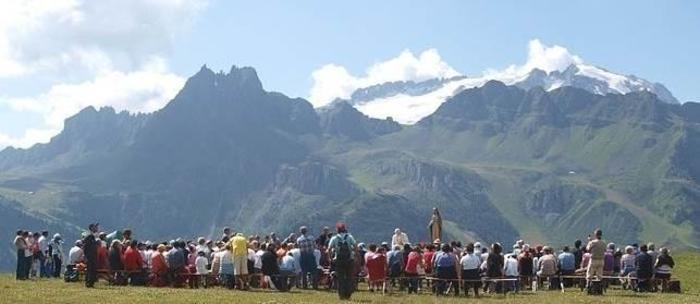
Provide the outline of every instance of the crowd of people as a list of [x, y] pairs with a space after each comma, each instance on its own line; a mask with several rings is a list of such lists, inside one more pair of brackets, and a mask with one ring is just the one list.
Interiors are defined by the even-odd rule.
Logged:
[[532, 246], [519, 239], [508, 252], [499, 242], [486, 246], [478, 242], [463, 244], [457, 241], [446, 242], [436, 239], [429, 243], [410, 243], [408, 235], [397, 228], [388, 243], [367, 244], [355, 241], [344, 223], [337, 223], [334, 234], [325, 226], [315, 238], [306, 226], [280, 240], [274, 232], [268, 235], [246, 235], [225, 227], [220, 238], [212, 240], [200, 237], [195, 240], [177, 239], [158, 243], [138, 241], [130, 229], [108, 233], [100, 231], [97, 223], [91, 224], [81, 239], [75, 241], [65, 257], [61, 234], [49, 238], [48, 230], [37, 233], [19, 230], [14, 241], [17, 251], [17, 280], [24, 280], [34, 277], [63, 277], [67, 281], [78, 281], [83, 274], [86, 287], [92, 287], [101, 275], [111, 283], [139, 286], [209, 287], [220, 286], [232, 289], [267, 288], [285, 291], [295, 287], [317, 289], [321, 285], [337, 290], [341, 299], [349, 299], [356, 288], [358, 279], [366, 280], [371, 291], [397, 288], [410, 294], [426, 288], [439, 295], [462, 292], [466, 295], [507, 290], [515, 292], [559, 280], [555, 285], [567, 283], [573, 278], [585, 278], [588, 283], [615, 277], [623, 287], [639, 291], [652, 291], [658, 283], [665, 284], [670, 278], [674, 262], [667, 248], [656, 249], [654, 244], [631, 244], [622, 248], [613, 243], [603, 243], [601, 230], [596, 230], [585, 245], [579, 240], [556, 251], [550, 246]]

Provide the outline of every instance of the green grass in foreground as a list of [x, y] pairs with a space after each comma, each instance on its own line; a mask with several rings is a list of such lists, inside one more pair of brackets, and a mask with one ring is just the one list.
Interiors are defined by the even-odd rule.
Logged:
[[[95, 289], [89, 290], [79, 283], [65, 283], [59, 280], [44, 280], [20, 282], [14, 280], [11, 274], [0, 275], [0, 303], [126, 303], [312, 303], [331, 303], [338, 302], [337, 295], [331, 292], [294, 290], [290, 293], [280, 293], [268, 291], [232, 291], [219, 288], [191, 290], [187, 289], [120, 287], [107, 286], [104, 282], [99, 283]], [[551, 291], [533, 293], [525, 292], [515, 295], [484, 295], [478, 301], [485, 303], [644, 303], [700, 303], [700, 253], [683, 253], [675, 256], [677, 266], [674, 275], [681, 280], [684, 294], [638, 294], [628, 291], [612, 289], [604, 296], [588, 296], [576, 289], [571, 289], [564, 293]], [[427, 294], [419, 295], [396, 294], [383, 296], [381, 294], [365, 292], [362, 285], [363, 290], [353, 294], [352, 302], [363, 303], [453, 303], [474, 301], [474, 298], [435, 297]]]

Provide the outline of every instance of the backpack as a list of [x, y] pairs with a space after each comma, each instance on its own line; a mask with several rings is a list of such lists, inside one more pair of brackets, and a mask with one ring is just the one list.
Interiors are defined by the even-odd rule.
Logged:
[[342, 237], [344, 238], [339, 238], [339, 239], [336, 252], [336, 257], [335, 255], [336, 262], [345, 263], [350, 261], [352, 252], [349, 244], [347, 240], [347, 234], [346, 234]]

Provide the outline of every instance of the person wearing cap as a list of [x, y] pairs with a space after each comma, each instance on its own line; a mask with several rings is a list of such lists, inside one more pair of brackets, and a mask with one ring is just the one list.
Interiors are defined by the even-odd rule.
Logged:
[[53, 237], [51, 242], [49, 246], [49, 250], [50, 254], [53, 264], [53, 271], [52, 275], [55, 279], [60, 277], [63, 261], [63, 242], [62, 238], [60, 234], [56, 233]]
[[97, 255], [97, 251], [99, 244], [99, 224], [97, 223], [89, 224], [87, 236], [83, 240], [83, 250], [85, 258], [86, 264], [87, 270], [86, 268], [85, 286], [88, 288], [93, 288], [95, 283], [97, 280], [98, 260]]
[[[337, 281], [339, 298], [342, 300], [349, 300], [354, 290], [354, 276], [353, 272], [356, 247], [356, 242], [353, 236], [348, 233], [345, 223], [340, 222], [336, 224], [337, 234], [330, 239], [328, 249], [328, 253], [335, 266], [335, 277]], [[349, 260], [342, 260], [341, 251], [346, 245], [349, 248], [350, 252]]]

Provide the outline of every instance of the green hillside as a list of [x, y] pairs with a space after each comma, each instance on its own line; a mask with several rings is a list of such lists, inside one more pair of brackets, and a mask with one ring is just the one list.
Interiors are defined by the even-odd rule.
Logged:
[[[106, 230], [132, 228], [140, 239], [165, 240], [181, 237], [216, 236], [224, 225], [249, 233], [285, 235], [306, 224], [314, 229], [332, 225], [338, 220], [346, 221], [355, 235], [367, 242], [386, 241], [396, 226], [406, 231], [414, 242], [429, 241], [426, 227], [433, 206], [442, 210], [447, 239], [510, 243], [519, 239], [558, 246], [584, 238], [595, 228], [606, 230], [606, 239], [620, 244], [650, 241], [676, 249], [697, 249], [700, 243], [700, 124], [697, 103], [667, 104], [648, 92], [601, 96], [568, 86], [548, 92], [538, 88], [526, 90], [496, 82], [464, 91], [443, 103], [436, 112], [412, 126], [399, 125], [391, 119], [370, 119], [342, 100], [316, 111], [307, 101], [264, 90], [254, 69], [233, 67], [229, 73], [215, 73], [204, 66], [166, 107], [152, 114], [116, 113], [112, 108], [87, 108], [66, 121], [64, 130], [49, 142], [25, 150], [8, 148], [0, 152], [0, 207], [5, 209], [0, 218], [8, 230], [48, 228], [72, 241], [87, 222], [99, 221]], [[11, 257], [11, 248], [2, 246], [1, 256]], [[11, 263], [0, 261], [0, 268], [9, 269]]]
[[[3, 292], [0, 303], [31, 303], [38, 304], [79, 303], [90, 301], [97, 303], [123, 303], [127, 298], [131, 301], [143, 301], [169, 303], [217, 303], [233, 301], [237, 303], [340, 303], [336, 294], [326, 291], [309, 291], [293, 289], [290, 293], [257, 290], [249, 291], [233, 291], [221, 288], [201, 289], [184, 289], [108, 286], [103, 282], [98, 284], [95, 289], [87, 289], [78, 283], [65, 283], [59, 280], [15, 281], [13, 276], [5, 274], [0, 276], [0, 288]], [[668, 294], [654, 293], [640, 294], [612, 287], [605, 296], [589, 296], [576, 289], [567, 290], [563, 293], [556, 291], [521, 292], [520, 294], [496, 295], [484, 295], [479, 299], [479, 303], [661, 303], [700, 303], [700, 253], [683, 253], [673, 256], [677, 263], [674, 274], [681, 282], [683, 294]], [[362, 284], [360, 291], [353, 294], [351, 302], [364, 303], [424, 303], [428, 302], [453, 303], [466, 303], [473, 302], [474, 298], [454, 297], [442, 297], [438, 299], [424, 291], [419, 295], [409, 295], [402, 293], [383, 295], [366, 291], [366, 285]]]

